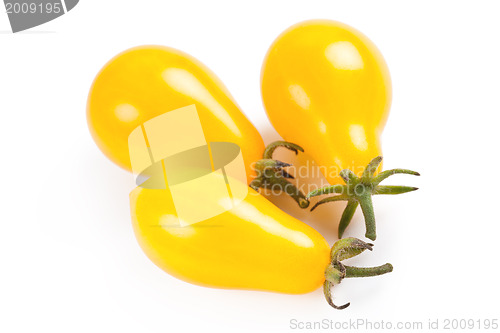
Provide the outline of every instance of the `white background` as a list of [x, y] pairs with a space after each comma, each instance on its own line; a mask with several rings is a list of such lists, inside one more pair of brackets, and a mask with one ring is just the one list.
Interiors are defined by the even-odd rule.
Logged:
[[[235, 1], [167, 1], [83, 0], [65, 16], [23, 33], [11, 34], [6, 14], [0, 12], [0, 86], [1, 138], [0, 293], [0, 332], [75, 332], [290, 331], [290, 320], [307, 321], [365, 319], [375, 322], [422, 321], [425, 328], [429, 319], [439, 319], [441, 327], [445, 319], [499, 319], [498, 236], [500, 230], [499, 205], [500, 82], [499, 3], [492, 1]], [[259, 129], [267, 143], [278, 138], [268, 123], [261, 103], [259, 81], [261, 62], [270, 43], [282, 30], [299, 21], [314, 18], [333, 18], [355, 27], [371, 38], [383, 53], [391, 71], [394, 96], [391, 114], [383, 136], [385, 168], [402, 167], [420, 171], [423, 177], [395, 176], [388, 183], [418, 186], [420, 191], [399, 196], [375, 198], [375, 206], [378, 222], [378, 237], [374, 251], [358, 257], [351, 263], [365, 266], [392, 262], [395, 272], [382, 277], [345, 281], [334, 290], [336, 303], [351, 301], [351, 307], [343, 311], [332, 310], [325, 302], [321, 290], [298, 296], [259, 292], [210, 289], [194, 286], [172, 278], [151, 263], [138, 247], [131, 229], [128, 194], [134, 186], [132, 176], [107, 160], [95, 146], [87, 130], [85, 112], [87, 93], [97, 71], [115, 54], [132, 46], [151, 43], [172, 46], [194, 55], [220, 76], [247, 115]], [[279, 200], [282, 207], [319, 229], [332, 244], [342, 204], [325, 206], [316, 213], [297, 212], [288, 199]], [[346, 236], [364, 235], [362, 215], [357, 214]]]

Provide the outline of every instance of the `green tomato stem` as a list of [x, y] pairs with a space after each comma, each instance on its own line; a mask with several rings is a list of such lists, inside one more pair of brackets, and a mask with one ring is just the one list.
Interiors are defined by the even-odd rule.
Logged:
[[264, 152], [263, 155], [263, 159], [272, 159], [273, 154], [275, 150], [279, 147], [283, 147], [295, 152], [297, 155], [299, 151], [304, 152], [303, 148], [293, 143], [285, 141], [275, 141], [270, 144], [266, 147]]
[[329, 305], [336, 309], [343, 309], [349, 306], [351, 303], [347, 303], [341, 306], [334, 305], [332, 293], [333, 286], [340, 284], [344, 278], [365, 277], [377, 276], [391, 272], [393, 268], [391, 264], [387, 263], [383, 265], [375, 267], [359, 267], [347, 266], [342, 263], [342, 260], [348, 259], [358, 255], [366, 250], [372, 250], [373, 244], [367, 243], [355, 238], [350, 237], [350, 238], [341, 239], [332, 246], [331, 253], [331, 263], [325, 268], [325, 281], [323, 285], [323, 289], [325, 297]]
[[361, 207], [364, 217], [365, 221], [366, 229], [365, 237], [374, 241], [376, 238], [376, 226], [372, 200], [371, 193], [367, 193], [361, 196], [358, 200]]
[[323, 290], [325, 298], [330, 306], [338, 310], [341, 310], [347, 308], [350, 304], [351, 303], [347, 303], [340, 306], [335, 305], [332, 298], [332, 291], [333, 284], [330, 282], [326, 280], [323, 285]]
[[351, 221], [356, 210], [359, 204], [359, 202], [355, 200], [349, 200], [345, 209], [343, 212], [338, 228], [338, 237], [340, 238]]
[[393, 266], [389, 263], [380, 266], [372, 267], [360, 267], [344, 266], [345, 270], [345, 278], [364, 277], [369, 277], [381, 275], [388, 273], [393, 271]]
[[291, 166], [290, 164], [272, 159], [272, 156], [275, 150], [279, 147], [283, 147], [293, 151], [297, 154], [304, 151], [300, 146], [286, 141], [277, 141], [268, 145], [265, 150], [262, 159], [256, 162], [255, 167], [258, 176], [248, 185], [257, 191], [260, 188], [272, 189], [273, 191], [277, 189], [284, 192], [296, 201], [300, 208], [307, 208], [309, 205], [309, 201], [303, 193], [293, 184], [287, 179], [294, 179], [289, 173], [284, 170], [285, 167]]
[[338, 236], [340, 239], [350, 222], [358, 205], [361, 206], [365, 221], [366, 229], [365, 237], [375, 241], [376, 237], [376, 223], [372, 200], [371, 196], [385, 194], [390, 195], [406, 193], [417, 190], [419, 188], [406, 186], [379, 185], [380, 182], [394, 174], [407, 174], [419, 176], [418, 172], [405, 169], [394, 169], [381, 172], [377, 175], [374, 175], [382, 160], [382, 156], [377, 156], [367, 165], [361, 177], [357, 177], [352, 171], [345, 169], [340, 172], [340, 175], [346, 184], [327, 186], [311, 192], [307, 195], [306, 199], [325, 194], [336, 194], [318, 201], [312, 208], [312, 210], [325, 203], [344, 200], [348, 202], [340, 220], [338, 231]]

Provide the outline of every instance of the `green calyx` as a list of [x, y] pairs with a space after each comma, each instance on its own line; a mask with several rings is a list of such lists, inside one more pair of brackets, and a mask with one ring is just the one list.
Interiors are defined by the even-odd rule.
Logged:
[[331, 250], [331, 262], [327, 267], [325, 271], [325, 281], [323, 287], [325, 297], [329, 305], [336, 309], [344, 309], [351, 304], [347, 303], [341, 306], [338, 306], [333, 303], [332, 296], [332, 289], [334, 285], [339, 285], [344, 278], [363, 277], [377, 276], [387, 273], [392, 272], [393, 268], [391, 264], [387, 263], [381, 266], [364, 268], [348, 266], [344, 265], [341, 261], [351, 258], [360, 254], [366, 250], [372, 250], [374, 244], [366, 243], [356, 238], [349, 238], [341, 239], [334, 244]]
[[257, 191], [260, 188], [283, 191], [293, 198], [301, 208], [307, 208], [309, 205], [309, 201], [303, 193], [294, 185], [287, 180], [295, 178], [289, 174], [284, 168], [291, 166], [290, 164], [273, 159], [272, 156], [275, 150], [279, 147], [283, 147], [295, 152], [297, 154], [304, 151], [303, 148], [295, 144], [284, 141], [277, 141], [268, 145], [265, 150], [262, 159], [256, 162], [255, 169], [257, 173], [257, 177], [248, 185]]
[[356, 176], [351, 170], [345, 169], [340, 172], [340, 175], [346, 184], [327, 186], [311, 192], [305, 197], [308, 199], [312, 197], [327, 194], [337, 194], [318, 201], [312, 208], [311, 211], [315, 209], [320, 205], [330, 202], [339, 201], [348, 201], [340, 221], [338, 231], [338, 237], [341, 238], [344, 232], [351, 221], [355, 211], [360, 205], [365, 219], [366, 229], [365, 237], [375, 241], [376, 237], [376, 229], [375, 218], [372, 201], [372, 195], [391, 194], [400, 194], [417, 190], [419, 188], [404, 186], [378, 185], [384, 180], [390, 176], [396, 174], [407, 174], [419, 176], [418, 172], [405, 169], [395, 169], [383, 171], [376, 175], [375, 172], [382, 160], [382, 156], [378, 156], [371, 161], [365, 169], [361, 177]]

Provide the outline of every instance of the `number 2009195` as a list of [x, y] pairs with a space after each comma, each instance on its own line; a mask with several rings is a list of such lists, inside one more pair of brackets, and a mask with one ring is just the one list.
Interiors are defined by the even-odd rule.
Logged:
[[58, 14], [62, 12], [62, 7], [60, 2], [50, 3], [33, 3], [26, 2], [22, 3], [5, 3], [6, 9], [7, 14], [26, 14], [30, 13], [33, 14], [37, 13], [42, 14], [42, 13], [51, 14], [51, 13]]
[[470, 320], [462, 319], [445, 319], [443, 329], [451, 329], [455, 330], [460, 329], [464, 330], [465, 329], [486, 329], [486, 330], [490, 329], [497, 330], [499, 327], [498, 319], [488, 319], [480, 320], [468, 319]]

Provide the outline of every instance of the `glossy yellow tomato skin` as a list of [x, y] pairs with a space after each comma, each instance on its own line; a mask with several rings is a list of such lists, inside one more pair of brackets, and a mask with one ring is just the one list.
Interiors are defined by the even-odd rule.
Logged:
[[95, 141], [104, 154], [118, 165], [130, 171], [131, 167], [128, 146], [128, 137], [132, 130], [148, 120], [169, 111], [189, 105], [195, 104], [199, 115], [207, 142], [220, 141], [235, 143], [241, 148], [249, 181], [253, 174], [250, 165], [261, 158], [264, 148], [263, 140], [257, 130], [244, 115], [225, 86], [207, 67], [191, 56], [175, 49], [161, 46], [141, 46], [127, 50], [113, 58], [103, 67], [94, 80], [88, 97], [87, 112], [88, 126]]
[[232, 209], [205, 221], [182, 227], [178, 225], [175, 210], [168, 190], [138, 188], [130, 193], [133, 226], [136, 237], [144, 252], [155, 264], [168, 273], [182, 280], [201, 286], [230, 289], [260, 290], [294, 294], [307, 293], [320, 287], [324, 281], [325, 269], [329, 263], [330, 249], [325, 239], [314, 229], [283, 212], [259, 194], [251, 189], [245, 200]]
[[264, 60], [261, 76], [261, 89], [263, 101], [268, 117], [277, 131], [284, 139], [301, 145], [313, 158], [323, 170], [328, 181], [332, 184], [342, 183], [337, 173], [346, 167], [360, 175], [364, 167], [375, 157], [381, 155], [380, 138], [389, 113], [392, 95], [391, 81], [388, 68], [381, 54], [375, 45], [364, 35], [350, 26], [330, 20], [314, 20], [300, 23], [291, 27], [280, 35], [273, 43]]

